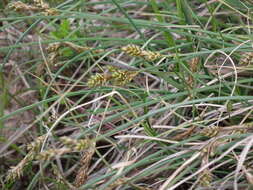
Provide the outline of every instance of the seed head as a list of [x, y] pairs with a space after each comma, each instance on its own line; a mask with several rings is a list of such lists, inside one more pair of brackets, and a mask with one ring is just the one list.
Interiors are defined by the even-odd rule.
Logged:
[[121, 48], [122, 51], [132, 56], [142, 56], [142, 53], [143, 51], [139, 46], [131, 44], [129, 45], [128, 45], [124, 47]]
[[219, 127], [217, 126], [212, 126], [208, 127], [202, 130], [201, 133], [203, 135], [208, 137], [212, 137], [217, 136], [217, 135], [219, 132]]
[[143, 50], [138, 46], [136, 45], [131, 44], [121, 48], [121, 50], [131, 56], [141, 57], [146, 60], [149, 61], [155, 61], [157, 59], [162, 57], [162, 56], [159, 52], [155, 52]]
[[89, 88], [94, 87], [104, 85], [107, 80], [106, 76], [102, 74], [96, 73], [96, 74], [92, 76], [89, 78], [87, 83], [88, 87], [91, 87]]

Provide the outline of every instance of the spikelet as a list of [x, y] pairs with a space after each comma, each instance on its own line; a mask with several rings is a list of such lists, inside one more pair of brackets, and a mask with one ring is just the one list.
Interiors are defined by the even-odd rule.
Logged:
[[[199, 61], [199, 57], [197, 57], [193, 58], [192, 60], [190, 60], [188, 64], [189, 64], [190, 71], [193, 73], [196, 73], [198, 68]], [[194, 83], [195, 80], [193, 76], [191, 75], [189, 75], [187, 82], [192, 88]]]
[[53, 149], [49, 149], [39, 153], [36, 157], [36, 160], [45, 161], [49, 160], [55, 157], [58, 157], [64, 154], [72, 152], [72, 149], [68, 148], [64, 148], [66, 147], [58, 149], [51, 148]]
[[15, 11], [20, 12], [33, 11], [37, 11], [38, 9], [39, 8], [29, 5], [28, 5], [20, 1], [16, 1], [18, 2], [14, 2], [8, 5], [10, 6], [7, 6], [11, 9], [13, 9]]
[[240, 61], [240, 64], [244, 65], [248, 65], [252, 64], [253, 60], [253, 52], [246, 52], [248, 53], [244, 53]]
[[142, 54], [143, 58], [148, 61], [154, 61], [162, 57], [162, 55], [158, 52], [147, 51], [143, 51]]
[[57, 42], [55, 43], [53, 43], [49, 44], [47, 48], [46, 49], [48, 53], [54, 53], [58, 51], [61, 46], [61, 43]]
[[190, 59], [189, 65], [190, 69], [193, 73], [197, 72], [199, 61], [199, 57], [197, 57], [193, 58], [191, 61]]
[[[209, 187], [212, 181], [212, 174], [210, 170], [208, 169], [210, 168], [206, 168], [201, 172], [199, 174], [199, 179], [198, 184], [203, 187]], [[208, 144], [204, 147], [203, 148], [201, 152], [201, 157], [202, 157], [201, 161], [201, 165], [202, 167], [208, 164], [209, 162], [209, 156], [214, 153], [212, 153], [214, 149], [213, 143], [212, 142]], [[214, 142], [216, 142], [215, 140]]]
[[118, 68], [117, 68], [113, 66], [107, 66], [108, 70], [112, 73], [117, 72]]
[[253, 129], [253, 122], [248, 122], [250, 123], [246, 123], [237, 125], [228, 126], [219, 128], [219, 131], [223, 134], [231, 135], [232, 134], [244, 134], [248, 132], [249, 130]]
[[142, 57], [143, 54], [142, 53], [143, 51], [139, 46], [131, 44], [126, 46], [125, 46], [121, 48], [121, 50], [131, 56], [138, 56]]
[[39, 153], [36, 157], [37, 160], [49, 160], [56, 156], [60, 156], [67, 153], [74, 152], [78, 152], [83, 151], [92, 146], [94, 142], [88, 139], [79, 139], [79, 140], [68, 138], [70, 137], [61, 137], [60, 140], [65, 146], [65, 147], [57, 149], [53, 148], [49, 149]]
[[90, 146], [88, 150], [86, 151], [85, 152], [80, 161], [81, 167], [78, 171], [76, 176], [75, 179], [75, 186], [78, 187], [82, 186], [86, 182], [88, 175], [89, 166], [94, 153], [95, 153], [95, 147], [96, 145], [94, 141]]
[[212, 174], [209, 169], [206, 169], [202, 171], [201, 174], [200, 178], [199, 183], [202, 187], [210, 187], [210, 185], [212, 181]]
[[105, 73], [101, 74], [97, 73], [89, 78], [87, 84], [90, 88], [97, 86], [101, 86], [105, 85], [106, 82], [111, 82], [115, 85], [123, 86], [132, 81], [134, 77], [139, 73], [135, 71], [133, 71], [121, 70], [117, 68], [112, 66], [108, 66], [108, 70], [112, 73], [108, 74]]
[[60, 140], [63, 144], [69, 147], [71, 147], [76, 146], [74, 145], [78, 142], [76, 141], [78, 140], [74, 139], [64, 136], [65, 137], [61, 137]]
[[41, 13], [47, 16], [52, 15], [57, 15], [58, 13], [59, 12], [55, 9], [51, 8], [50, 7], [48, 4], [41, 0], [34, 0], [34, 5], [28, 5], [20, 1], [14, 2], [9, 5], [9, 8], [14, 10], [18, 12], [23, 12], [25, 13], [29, 11], [38, 12], [43, 12]]
[[59, 54], [58, 50], [60, 49], [61, 45], [61, 43], [55, 42], [57, 43], [53, 43], [49, 44], [47, 48], [46, 49], [48, 53], [48, 62], [50, 66], [54, 66], [57, 64], [55, 64], [57, 61], [58, 56], [59, 58]]
[[24, 169], [27, 164], [35, 158], [35, 156], [39, 150], [45, 138], [45, 135], [39, 137], [38, 138], [27, 146], [27, 147], [29, 151], [27, 155], [21, 160], [17, 166], [12, 166], [10, 170], [8, 172], [6, 179], [7, 181], [12, 180], [18, 179], [22, 176], [23, 172]]
[[107, 81], [107, 79], [106, 75], [97, 73], [96, 74], [92, 76], [89, 78], [87, 83], [88, 87], [92, 88], [93, 87], [100, 86], [104, 85]]
[[122, 70], [118, 70], [112, 73], [112, 77], [114, 84], [122, 86], [130, 82], [138, 73], [139, 72], [126, 71]]
[[158, 52], [147, 51], [143, 50], [138, 46], [136, 45], [131, 44], [126, 46], [125, 46], [121, 48], [121, 50], [131, 56], [140, 57], [141, 57], [146, 60], [149, 61], [155, 61], [157, 59], [162, 57], [164, 55], [162, 55]]
[[90, 162], [94, 153], [95, 153], [95, 145], [96, 147], [95, 141], [93, 141], [89, 139], [79, 139], [79, 140], [68, 138], [70, 137], [61, 137], [60, 140], [63, 144], [74, 151], [82, 152], [85, 151], [80, 161], [81, 165], [81, 166], [77, 173], [75, 180], [75, 186], [78, 187], [79, 187], [84, 184], [87, 178], [88, 169], [89, 169]]
[[38, 152], [42, 144], [45, 139], [46, 135], [41, 135], [43, 136], [39, 136], [36, 140], [31, 143], [27, 145], [27, 149], [36, 153]]
[[41, 0], [33, 0], [35, 6], [42, 9], [49, 9], [50, 8], [48, 4]]
[[112, 73], [111, 75], [111, 79], [115, 85], [119, 85], [122, 86], [132, 81], [134, 77], [139, 73], [135, 71], [131, 71], [121, 70], [117, 68], [112, 66], [108, 66], [108, 70]]
[[60, 139], [64, 145], [68, 146], [67, 147], [72, 149], [72, 151], [82, 151], [91, 146], [92, 142], [91, 140], [87, 139], [79, 139], [79, 140], [68, 138], [70, 137], [61, 137]]
[[122, 85], [124, 84], [127, 79], [127, 75], [124, 71], [118, 70], [114, 72], [113, 71], [112, 76], [113, 80], [114, 78], [115, 84]]
[[232, 130], [231, 134], [233, 135], [236, 134], [243, 134], [247, 133], [248, 129], [246, 128], [244, 129], [238, 129]]
[[[73, 43], [69, 42], [55, 42], [57, 43], [53, 43], [49, 44], [47, 48], [46, 49], [48, 53], [48, 59], [49, 65], [58, 66], [57, 61], [59, 57], [60, 59], [60, 48], [65, 47], [67, 47], [78, 53], [80, 53], [86, 51], [90, 51], [91, 55], [95, 54], [99, 54], [104, 52], [104, 50], [100, 49], [92, 50], [94, 49], [90, 47], [77, 45]], [[95, 56], [97, 55], [93, 55]]]
[[44, 10], [43, 14], [46, 16], [55, 16], [59, 14], [58, 10], [53, 8], [48, 9]]
[[25, 167], [29, 162], [33, 160], [34, 156], [32, 152], [29, 152], [18, 164], [17, 166], [12, 166], [10, 170], [8, 172], [6, 179], [7, 181], [19, 179], [23, 174], [23, 171]]
[[90, 146], [90, 141], [86, 139], [81, 139], [83, 140], [78, 140], [77, 144], [74, 146], [74, 150], [77, 151], [82, 151], [88, 147]]
[[217, 136], [219, 132], [219, 127], [217, 126], [212, 126], [208, 127], [202, 130], [200, 133], [205, 136], [210, 137], [210, 138], [213, 137]]

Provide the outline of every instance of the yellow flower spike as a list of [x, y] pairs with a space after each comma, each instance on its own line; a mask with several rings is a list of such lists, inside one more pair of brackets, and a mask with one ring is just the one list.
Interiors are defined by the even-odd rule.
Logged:
[[163, 55], [162, 56], [159, 52], [155, 52], [143, 50], [138, 46], [136, 45], [131, 44], [126, 46], [125, 46], [121, 48], [121, 50], [131, 56], [141, 57], [148, 61], [155, 61], [157, 59], [162, 57]]
[[107, 80], [105, 76], [98, 73], [95, 75], [91, 76], [87, 83], [87, 84], [90, 88], [92, 87], [104, 85], [104, 84]]
[[158, 52], [147, 51], [143, 51], [142, 54], [143, 54], [143, 58], [148, 61], [155, 61], [157, 59], [162, 57], [162, 55]]
[[112, 73], [116, 72], [117, 71], [116, 67], [111, 66], [107, 66], [108, 70]]
[[87, 85], [91, 88], [97, 86], [101, 86], [105, 84], [106, 82], [110, 82], [115, 85], [123, 86], [130, 82], [137, 74], [139, 73], [135, 71], [131, 71], [121, 70], [117, 68], [112, 66], [109, 66], [107, 67], [110, 73], [105, 73], [101, 74], [97, 73], [89, 78]]
[[118, 85], [122, 86], [130, 82], [138, 73], [139, 72], [125, 71], [121, 70], [117, 70], [113, 72], [112, 75], [113, 80], [116, 85]]
[[132, 56], [142, 56], [142, 51], [143, 51], [140, 47], [136, 45], [131, 44], [129, 45], [128, 45], [124, 47], [121, 48], [122, 51]]

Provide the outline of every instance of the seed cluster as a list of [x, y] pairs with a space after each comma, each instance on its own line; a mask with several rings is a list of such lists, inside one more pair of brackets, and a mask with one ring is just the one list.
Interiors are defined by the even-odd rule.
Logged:
[[46, 3], [42, 0], [34, 0], [33, 3], [35, 5], [29, 5], [24, 3], [20, 1], [14, 2], [9, 5], [9, 8], [15, 10], [13, 11], [21, 12], [25, 13], [30, 11], [37, 12], [41, 12], [45, 15], [47, 16], [52, 15], [57, 15], [58, 13], [58, 11], [56, 9], [52, 8], [50, 8], [49, 4]]
[[49, 160], [57, 156], [59, 157], [60, 156], [67, 153], [74, 152], [79, 152], [84, 150], [90, 147], [93, 143], [91, 140], [87, 139], [80, 139], [78, 140], [72, 139], [68, 137], [61, 137], [60, 140], [65, 146], [61, 148], [52, 148], [44, 151], [37, 154], [36, 159], [39, 160]]
[[219, 131], [219, 127], [217, 126], [211, 126], [209, 127], [208, 127], [202, 130], [201, 133], [203, 135], [209, 137], [213, 137], [218, 135]]
[[209, 169], [206, 169], [202, 171], [201, 174], [199, 184], [203, 187], [210, 187], [211, 182], [213, 179], [212, 174]]
[[27, 164], [33, 160], [34, 160], [35, 156], [37, 155], [40, 148], [45, 138], [45, 135], [39, 137], [38, 138], [27, 146], [27, 147], [29, 151], [26, 155], [16, 166], [12, 166], [10, 170], [8, 172], [6, 179], [7, 181], [12, 180], [18, 179], [23, 175], [23, 171]]
[[244, 65], [248, 65], [252, 64], [253, 60], [253, 52], [246, 52], [248, 53], [244, 53], [240, 61], [240, 63]]
[[49, 44], [47, 48], [48, 56], [49, 64], [52, 65], [56, 66], [58, 61], [57, 61], [60, 56], [60, 48], [67, 47], [78, 53], [84, 52], [86, 51], [90, 51], [91, 55], [96, 55], [104, 52], [105, 51], [101, 49], [97, 49], [93, 50], [93, 48], [85, 46], [81, 46], [70, 42], [56, 42], [58, 43], [53, 43]]
[[69, 148], [67, 148], [63, 147], [65, 148], [53, 149], [55, 148], [49, 149], [39, 153], [36, 157], [36, 160], [44, 161], [49, 160], [52, 158], [61, 156], [61, 155], [71, 152], [71, 149]]
[[76, 177], [75, 178], [75, 186], [78, 187], [82, 186], [86, 182], [88, 175], [89, 166], [93, 156], [95, 152], [95, 141], [85, 152], [82, 157], [80, 161], [81, 166], [77, 173]]
[[62, 137], [61, 136], [60, 141], [69, 148], [74, 151], [82, 151], [87, 148], [90, 147], [91, 143], [92, 143], [91, 140], [87, 139], [80, 139], [78, 140], [67, 137]]
[[112, 66], [108, 66], [108, 72], [109, 70], [110, 74], [105, 73], [101, 74], [97, 73], [89, 78], [87, 84], [90, 88], [98, 86], [102, 86], [106, 84], [107, 82], [111, 82], [114, 86], [115, 85], [123, 86], [132, 81], [134, 77], [138, 74], [138, 72], [123, 70], [117, 68]]
[[23, 171], [25, 167], [30, 162], [34, 160], [44, 161], [49, 160], [57, 156], [60, 156], [67, 153], [74, 152], [81, 152], [85, 150], [94, 151], [95, 146], [95, 142], [89, 139], [79, 139], [79, 140], [68, 138], [70, 137], [64, 137], [60, 138], [60, 140], [64, 146], [65, 147], [59, 148], [51, 148], [41, 152], [40, 151], [42, 144], [45, 139], [45, 135], [39, 137], [34, 141], [28, 145], [27, 144], [27, 148], [29, 151], [22, 161], [18, 163], [18, 165], [11, 167], [11, 168], [8, 173], [6, 179], [7, 181], [12, 180], [19, 178], [23, 175]]
[[102, 86], [107, 82], [107, 80], [106, 75], [97, 73], [95, 75], [91, 76], [88, 80], [87, 84], [89, 87]]
[[112, 73], [111, 77], [112, 76], [113, 83], [116, 85], [123, 86], [132, 81], [134, 77], [138, 74], [138, 72], [123, 70], [121, 70], [115, 67], [109, 66], [108, 65], [108, 70]]
[[236, 126], [225, 127], [213, 126], [207, 127], [199, 132], [201, 133], [199, 134], [205, 135], [203, 136], [209, 137], [211, 138], [216, 136], [220, 134], [220, 133], [225, 134], [231, 135], [234, 134], [244, 134], [246, 133], [253, 128], [253, 122], [249, 122], [251, 123], [247, 123]]
[[148, 61], [154, 61], [162, 57], [163, 55], [162, 56], [159, 52], [155, 52], [146, 50], [142, 50], [139, 46], [131, 44], [126, 46], [125, 46], [121, 48], [121, 50], [131, 56], [134, 56], [143, 58]]

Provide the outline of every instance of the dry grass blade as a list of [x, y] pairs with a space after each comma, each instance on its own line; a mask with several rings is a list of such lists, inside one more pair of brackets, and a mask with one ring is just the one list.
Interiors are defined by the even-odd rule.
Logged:
[[168, 190], [173, 190], [181, 184], [182, 184], [193, 177], [197, 175], [201, 172], [203, 171], [211, 165], [215, 163], [227, 155], [234, 149], [250, 140], [253, 137], [251, 136], [248, 137], [238, 142], [232, 146], [226, 151], [217, 158], [213, 160], [189, 176], [185, 178], [176, 184], [171, 187], [168, 188]]
[[238, 185], [237, 180], [238, 182], [238, 177], [240, 170], [242, 170], [243, 165], [247, 155], [249, 153], [251, 146], [252, 148], [253, 142], [253, 135], [249, 136], [252, 138], [249, 140], [250, 141], [246, 143], [244, 148], [239, 157], [239, 158], [236, 170], [235, 169], [234, 185], [234, 189], [237, 190], [238, 190]]
[[191, 158], [184, 162], [184, 164], [183, 164], [171, 175], [170, 176], [162, 185], [159, 189], [160, 190], [165, 190], [169, 187], [168, 186], [175, 177], [185, 168], [190, 164], [201, 155], [201, 152], [198, 152], [194, 154], [194, 156], [193, 154]]

